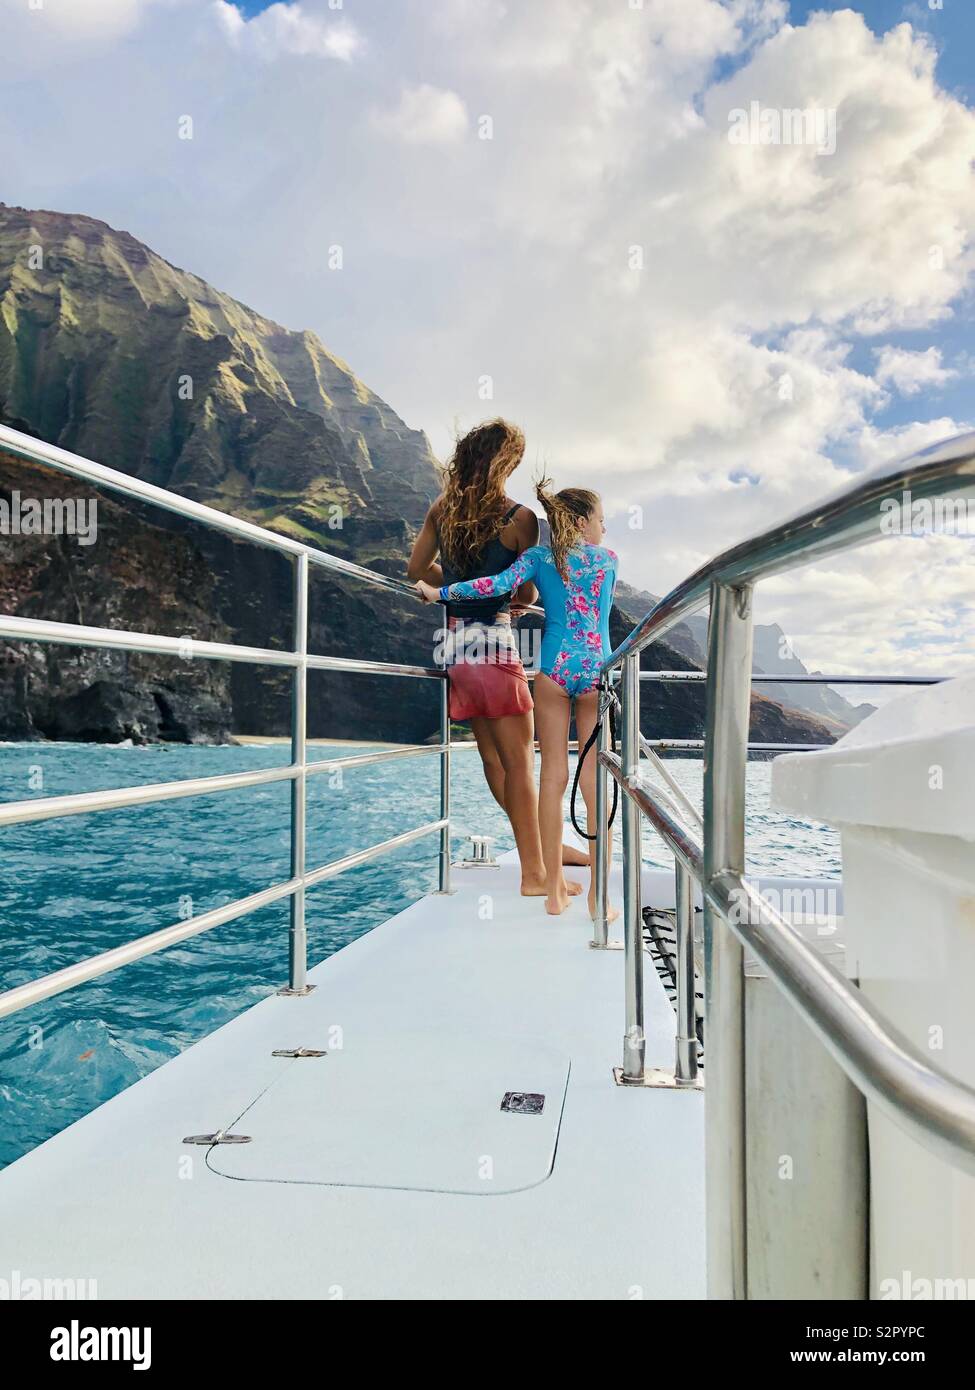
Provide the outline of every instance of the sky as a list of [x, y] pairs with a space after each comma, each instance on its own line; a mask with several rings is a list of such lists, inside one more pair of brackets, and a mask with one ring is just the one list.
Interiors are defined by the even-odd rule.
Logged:
[[[784, 0], [322, 0], [268, 4], [199, 0], [0, 0], [5, 81], [0, 91], [0, 200], [100, 217], [291, 329], [311, 328], [446, 458], [455, 433], [495, 413], [518, 420], [528, 435], [528, 459], [513, 481], [513, 496], [530, 501], [532, 472], [543, 464], [558, 482], [599, 488], [625, 580], [662, 594], [708, 558], [903, 452], [974, 427], [975, 9], [970, 0], [862, 0], [857, 7]], [[893, 539], [761, 584], [755, 602], [760, 621], [779, 621], [807, 666], [838, 671], [954, 674], [971, 666], [975, 623], [973, 539], [944, 535]], [[802, 140], [764, 140], [753, 112], [808, 111]]]

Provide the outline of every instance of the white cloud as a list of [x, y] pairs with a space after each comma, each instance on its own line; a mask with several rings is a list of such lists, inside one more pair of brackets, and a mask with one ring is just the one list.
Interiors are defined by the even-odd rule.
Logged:
[[35, 25], [45, 24], [76, 37], [87, 34], [114, 37], [135, 25], [149, 0], [45, 0], [31, 5], [28, 0], [20, 0], [19, 9], [27, 11]]
[[891, 539], [769, 582], [762, 587], [758, 616], [773, 614], [789, 635], [798, 654], [813, 669], [866, 673], [955, 675], [972, 669], [975, 644], [975, 603], [972, 583], [971, 542], [961, 537], [929, 536], [915, 539]]
[[330, 58], [349, 61], [361, 47], [361, 39], [354, 25], [332, 12], [331, 18], [310, 12], [297, 3], [276, 3], [248, 20], [231, 0], [214, 0], [218, 18], [234, 46], [248, 46], [255, 53], [268, 60], [284, 55]]
[[[20, 60], [41, 65], [60, 59], [67, 46], [83, 42], [88, 58], [93, 45], [107, 46], [141, 28], [146, 36], [146, 46], [155, 45], [160, 57], [173, 63], [166, 76], [175, 83], [177, 73], [176, 61], [181, 47], [190, 45], [201, 29], [214, 31], [235, 50], [270, 60], [283, 56], [302, 56], [349, 60], [361, 49], [361, 39], [356, 27], [341, 13], [321, 5], [321, 0], [284, 0], [248, 18], [232, 0], [42, 0], [36, 9], [25, 0], [0, 0], [4, 37]], [[121, 64], [126, 56], [116, 48], [115, 59]]]
[[933, 346], [923, 351], [914, 351], [887, 346], [875, 350], [878, 359], [875, 377], [878, 383], [892, 385], [903, 395], [916, 395], [925, 387], [939, 387], [958, 376], [958, 371], [943, 366], [941, 350]]
[[[0, 17], [6, 62], [17, 53], [17, 71], [29, 70], [35, 66], [35, 57], [44, 65], [72, 50], [78, 59], [89, 53], [92, 46], [120, 39], [138, 26], [148, 6], [159, 0], [44, 0], [40, 6], [33, 6], [26, 0], [0, 0]], [[6, 77], [8, 82], [13, 74], [8, 70]]]
[[374, 115], [374, 124], [378, 130], [407, 145], [432, 145], [457, 143], [466, 136], [468, 128], [468, 116], [464, 103], [455, 92], [436, 88], [427, 83], [403, 89], [396, 107], [377, 111]]
[[[34, 70], [30, 127], [16, 86], [0, 92], [7, 201], [88, 212], [132, 231], [167, 256], [292, 327], [310, 327], [445, 453], [453, 430], [500, 411], [521, 421], [529, 438], [529, 465], [515, 477], [515, 495], [529, 498], [531, 465], [544, 460], [560, 482], [594, 482], [604, 491], [626, 579], [663, 592], [704, 559], [840, 485], [850, 472], [957, 426], [951, 419], [885, 429], [878, 421], [893, 388], [916, 395], [948, 380], [937, 334], [973, 278], [975, 114], [937, 85], [934, 49], [904, 24], [878, 36], [850, 9], [789, 26], [782, 0], [647, 0], [641, 10], [597, 0], [412, 0], [355, 8], [354, 46], [336, 47], [345, 20], [322, 0], [275, 7], [248, 21], [224, 0], [141, 0], [124, 45], [108, 42], [73, 50], [26, 21], [19, 0], [0, 0], [10, 71]], [[829, 631], [825, 659], [857, 656], [857, 610], [877, 628], [899, 584], [924, 597], [905, 625], [925, 657], [933, 656], [926, 627], [973, 576], [967, 552], [891, 542], [883, 564], [877, 550], [774, 583], [767, 596], [816, 661], [815, 631]], [[727, 114], [755, 100], [767, 107], [836, 109], [836, 154], [819, 157], [811, 146], [731, 145]], [[880, 344], [874, 374], [855, 368], [854, 346], [906, 327], [928, 330], [932, 347], [922, 354]], [[342, 244], [345, 270], [329, 273], [322, 248]], [[180, 114], [194, 115], [195, 140], [175, 138]], [[481, 115], [492, 116], [493, 139], [479, 139]], [[628, 527], [633, 506], [643, 508], [643, 530]], [[297, 54], [356, 62], [296, 63]]]
[[863, 429], [857, 441], [857, 453], [865, 469], [877, 468], [893, 459], [902, 457], [921, 450], [935, 443], [975, 428], [975, 422], [958, 422], [951, 417], [942, 416], [923, 422], [914, 422], [885, 430], [868, 425]]
[[[813, 669], [866, 673], [957, 675], [972, 668], [975, 645], [975, 571], [970, 540], [962, 536], [881, 537], [879, 527], [877, 542], [770, 580], [758, 587], [756, 609], [759, 619], [780, 621], [801, 658]], [[971, 429], [971, 424], [943, 417], [882, 431], [868, 425], [860, 432], [858, 458], [866, 468], [874, 468]], [[850, 698], [876, 701], [890, 696], [867, 688], [849, 693]]]

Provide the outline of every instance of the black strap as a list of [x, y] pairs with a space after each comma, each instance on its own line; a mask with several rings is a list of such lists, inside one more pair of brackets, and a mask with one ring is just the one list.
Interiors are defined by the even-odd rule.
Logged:
[[[603, 718], [608, 717], [610, 722], [610, 743], [615, 752], [616, 738], [614, 707], [611, 702], [603, 716], [598, 719], [584, 749], [580, 752], [574, 778], [570, 801], [570, 814], [573, 827], [580, 836], [589, 841], [593, 841], [598, 837], [589, 834], [579, 826], [576, 814], [576, 802], [581, 772], [585, 759], [599, 736]], [[619, 786], [614, 777], [613, 782], [613, 801], [607, 829], [612, 828], [618, 810]]]
[[[512, 506], [505, 514], [502, 520], [501, 530], [511, 521], [522, 505], [516, 502]], [[438, 550], [442, 550], [439, 526], [436, 521], [434, 522], [435, 534], [437, 540]]]

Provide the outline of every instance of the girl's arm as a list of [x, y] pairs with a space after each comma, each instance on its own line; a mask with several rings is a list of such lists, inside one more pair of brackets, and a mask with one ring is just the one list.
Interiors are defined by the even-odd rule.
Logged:
[[537, 572], [540, 548], [532, 547], [524, 552], [509, 568], [499, 574], [456, 583], [436, 589], [423, 581], [417, 582], [417, 588], [425, 602], [468, 601], [505, 595], [532, 579]]
[[615, 552], [609, 551], [611, 559], [611, 570], [609, 575], [610, 583], [607, 609], [611, 608], [614, 599], [618, 576], [619, 559]]
[[608, 656], [612, 649], [609, 633], [609, 622], [618, 574], [618, 556], [607, 548], [606, 552], [607, 560], [604, 567], [606, 572], [599, 596], [599, 619], [604, 648], [604, 654]]
[[435, 515], [439, 499], [430, 508], [414, 544], [407, 568], [407, 578], [413, 582], [423, 580], [430, 584], [439, 585], [443, 582], [442, 568], [436, 562], [439, 550], [435, 521]]

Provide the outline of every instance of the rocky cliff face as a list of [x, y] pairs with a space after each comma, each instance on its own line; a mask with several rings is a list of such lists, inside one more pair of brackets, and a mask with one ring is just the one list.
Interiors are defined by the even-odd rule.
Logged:
[[0, 408], [6, 421], [91, 458], [182, 494], [339, 551], [381, 546], [382, 523], [418, 523], [437, 488], [434, 460], [424, 434], [412, 430], [310, 332], [290, 332], [167, 262], [131, 236], [90, 218], [0, 206]]
[[[90, 218], [0, 206], [0, 421], [90, 458], [389, 574], [403, 575], [412, 538], [439, 484], [430, 447], [310, 332], [290, 332], [158, 256], [133, 237]], [[0, 536], [0, 610], [17, 615], [269, 647], [290, 645], [291, 566], [284, 558], [104, 493], [98, 497], [98, 540], [85, 548], [72, 535]], [[234, 733], [287, 734], [290, 722], [290, 676], [285, 670], [16, 642], [0, 644], [0, 738], [222, 740]], [[337, 579], [312, 567], [309, 650], [334, 655], [431, 664], [438, 614], [358, 582]], [[308, 730], [315, 736], [421, 741], [437, 729], [437, 692], [431, 681], [311, 673]], [[646, 729], [674, 737], [697, 736], [703, 717], [700, 692], [683, 687], [644, 687]], [[0, 499], [99, 496], [93, 490], [0, 454]], [[827, 742], [832, 735], [766, 701], [758, 736]], [[678, 630], [671, 646], [651, 650], [643, 659], [669, 669], [695, 660], [691, 635]], [[614, 614], [614, 641], [633, 624], [622, 610]]]
[[[291, 647], [291, 564], [282, 557], [181, 523], [158, 512], [100, 494], [49, 470], [31, 467], [0, 452], [0, 508], [18, 492], [22, 498], [97, 498], [97, 543], [83, 547], [74, 535], [0, 535], [0, 611], [24, 617], [272, 648]], [[151, 655], [136, 655], [75, 646], [13, 642], [0, 644], [0, 739], [46, 738], [97, 741], [221, 742], [235, 733], [287, 734], [290, 730], [291, 678], [287, 669]], [[313, 570], [310, 578], [309, 649], [313, 652], [430, 664], [437, 616], [393, 595]], [[309, 677], [309, 733], [313, 736], [423, 741], [437, 726], [439, 702], [432, 682], [312, 672]]]
[[[401, 572], [413, 535], [438, 487], [435, 462], [424, 434], [411, 429], [310, 332], [292, 333], [160, 258], [133, 237], [89, 218], [0, 206], [0, 420], [110, 466], [386, 572]], [[99, 501], [99, 541], [87, 550], [68, 537], [0, 537], [0, 575], [8, 612], [72, 621], [135, 628], [261, 645], [290, 643], [291, 575], [286, 560], [105, 495]], [[0, 738], [39, 732], [51, 737], [217, 738], [236, 732], [286, 733], [291, 709], [288, 675], [270, 668], [174, 665], [169, 659], [7, 644], [0, 667]], [[377, 590], [313, 575], [310, 649], [430, 663], [432, 617]], [[314, 734], [387, 738], [426, 736], [437, 719], [433, 691], [405, 681], [314, 675], [309, 725]], [[69, 497], [80, 491], [66, 480], [8, 459], [0, 464], [0, 496]], [[158, 714], [165, 700], [178, 700], [183, 719]]]
[[[215, 611], [216, 579], [189, 542], [131, 517], [121, 507], [100, 502], [97, 545], [81, 546], [75, 536], [0, 535], [0, 610], [23, 617], [139, 631], [197, 632], [208, 640], [232, 641], [231, 631]], [[226, 665], [56, 645], [11, 643], [0, 647], [0, 737], [18, 739], [45, 737], [106, 741], [171, 739], [175, 741], [220, 741], [229, 737], [230, 681]], [[17, 492], [32, 499], [85, 497], [84, 489], [73, 482], [0, 456], [0, 501], [9, 501]]]

